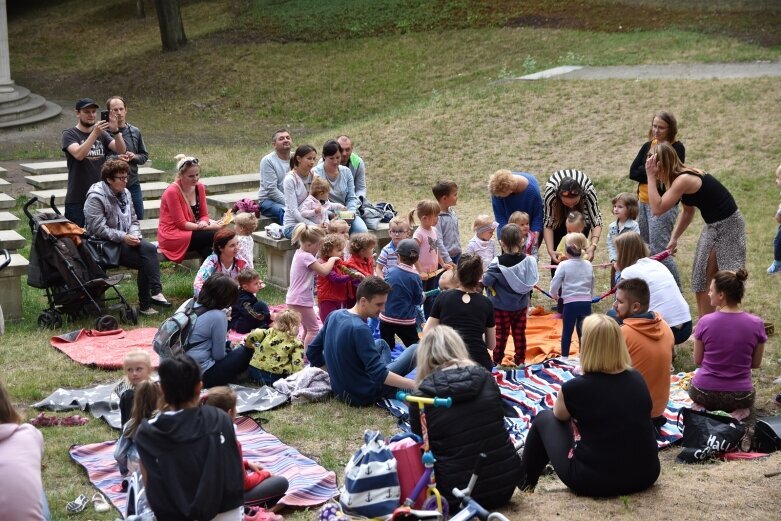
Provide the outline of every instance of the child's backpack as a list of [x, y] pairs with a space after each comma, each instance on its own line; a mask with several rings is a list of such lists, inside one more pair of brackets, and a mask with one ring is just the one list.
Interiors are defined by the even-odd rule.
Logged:
[[385, 443], [379, 431], [366, 430], [364, 434], [364, 444], [353, 456], [346, 466], [345, 471], [344, 483], [340, 490], [339, 503], [345, 513], [373, 518], [391, 514], [400, 504], [401, 499], [399, 481], [397, 474], [397, 463], [392, 453]]
[[172, 357], [179, 354], [184, 353], [195, 346], [190, 344], [189, 339], [197, 318], [208, 309], [204, 306], [194, 309], [195, 299], [190, 299], [183, 307], [162, 323], [155, 335], [152, 342], [154, 351], [159, 355], [161, 359]]

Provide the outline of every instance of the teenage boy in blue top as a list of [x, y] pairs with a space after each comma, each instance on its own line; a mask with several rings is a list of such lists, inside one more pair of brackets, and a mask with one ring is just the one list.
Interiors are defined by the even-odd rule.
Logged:
[[356, 290], [356, 303], [352, 308], [333, 311], [327, 318], [321, 330], [307, 348], [306, 354], [312, 366], [323, 367], [328, 371], [332, 390], [336, 398], [348, 404], [358, 406], [369, 405], [386, 396], [390, 396], [398, 389], [415, 389], [415, 381], [405, 377], [415, 366], [417, 345], [407, 348], [395, 361], [391, 362], [389, 345], [383, 340], [374, 340], [366, 321], [370, 317], [377, 318], [385, 306], [391, 287], [379, 277], [371, 276], [364, 279]]
[[415, 239], [404, 239], [396, 246], [396, 253], [398, 257], [398, 264], [390, 269], [384, 280], [392, 287], [384, 311], [380, 313], [380, 336], [389, 345], [394, 345], [397, 334], [404, 346], [410, 346], [418, 343], [419, 339], [416, 323], [418, 312], [418, 306], [422, 304], [424, 300], [422, 280], [414, 266], [418, 260], [421, 248]]

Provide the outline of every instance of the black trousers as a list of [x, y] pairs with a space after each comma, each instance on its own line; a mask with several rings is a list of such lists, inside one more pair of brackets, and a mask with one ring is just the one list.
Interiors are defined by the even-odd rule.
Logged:
[[144, 240], [137, 246], [130, 246], [124, 242], [120, 243], [121, 247], [120, 252], [120, 265], [132, 269], [138, 270], [137, 279], [138, 296], [140, 308], [145, 309], [151, 305], [151, 296], [162, 292], [162, 286], [160, 280], [160, 268], [157, 253], [157, 248], [152, 244]]
[[193, 230], [190, 242], [187, 252], [193, 251], [197, 253], [202, 263], [213, 251], [213, 242], [215, 231], [211, 230]]
[[416, 324], [404, 325], [390, 323], [380, 320], [380, 337], [392, 348], [395, 344], [395, 338], [397, 335], [406, 348], [409, 346], [420, 342]]

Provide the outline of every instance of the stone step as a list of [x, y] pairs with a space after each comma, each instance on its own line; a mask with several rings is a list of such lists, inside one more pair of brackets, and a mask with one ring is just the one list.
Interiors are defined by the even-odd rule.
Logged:
[[[27, 184], [31, 185], [37, 189], [42, 190], [53, 190], [67, 187], [67, 181], [68, 175], [66, 171], [62, 173], [44, 174], [24, 176]], [[159, 181], [165, 172], [161, 170], [149, 167], [139, 167], [138, 171], [141, 182], [146, 182]]]
[[[6, 249], [13, 252], [14, 251], [24, 248], [27, 242], [25, 238], [15, 230], [0, 230], [0, 249]], [[1, 258], [0, 262], [2, 262]]]
[[0, 211], [0, 230], [13, 230], [17, 228], [21, 221], [18, 217], [11, 213], [6, 211]]
[[0, 193], [4, 193], [6, 189], [11, 186], [11, 183], [5, 179], [1, 178], [0, 179]]
[[159, 219], [155, 218], [140, 220], [139, 223], [143, 238], [151, 242], [156, 241], [157, 237], [157, 232], [159, 224]]
[[[40, 207], [48, 207], [49, 202], [51, 195], [55, 195], [55, 204], [61, 207], [61, 211], [63, 210], [66, 193], [66, 188], [51, 190], [38, 190], [29, 192], [29, 197], [37, 197], [39, 202], [35, 203]], [[160, 198], [168, 185], [166, 182], [151, 182], [147, 183], [141, 183], [141, 188], [144, 199], [151, 199]]]
[[0, 167], [0, 178], [7, 178], [8, 172], [6, 168]]
[[35, 175], [39, 175], [61, 173], [67, 173], [67, 162], [64, 160], [59, 160], [55, 161], [50, 161], [19, 164], [23, 171]]
[[22, 276], [27, 274], [28, 260], [19, 254], [12, 254], [10, 264], [0, 272], [0, 307], [2, 307], [4, 318], [9, 321], [22, 318], [22, 305], [21, 282]]
[[202, 177], [199, 181], [206, 186], [207, 194], [213, 195], [233, 192], [246, 191], [256, 189], [255, 196], [257, 198], [257, 191], [259, 187], [259, 173], [249, 173], [247, 174], [240, 174], [223, 176], [207, 177]]
[[0, 193], [0, 209], [8, 209], [13, 208], [16, 204], [16, 199], [4, 193]]
[[16, 127], [41, 121], [57, 116], [63, 111], [60, 106], [45, 100], [46, 99], [36, 94], [32, 94], [27, 98], [25, 103], [19, 104], [13, 106], [0, 108], [0, 128]]
[[[144, 200], [144, 218], [158, 218], [159, 216], [160, 202], [162, 201], [159, 199], [155, 199], [151, 200]], [[51, 211], [49, 204], [47, 199], [45, 207], [41, 207], [36, 210], [36, 214], [50, 213]], [[64, 207], [60, 208], [58, 204], [58, 208], [62, 214], [64, 212]]]

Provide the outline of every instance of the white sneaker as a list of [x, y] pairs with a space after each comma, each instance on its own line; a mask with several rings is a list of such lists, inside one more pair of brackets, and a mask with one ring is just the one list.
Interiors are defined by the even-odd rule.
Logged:
[[139, 313], [143, 315], [149, 316], [158, 314], [157, 310], [150, 306], [150, 307], [143, 309], [139, 309]]

